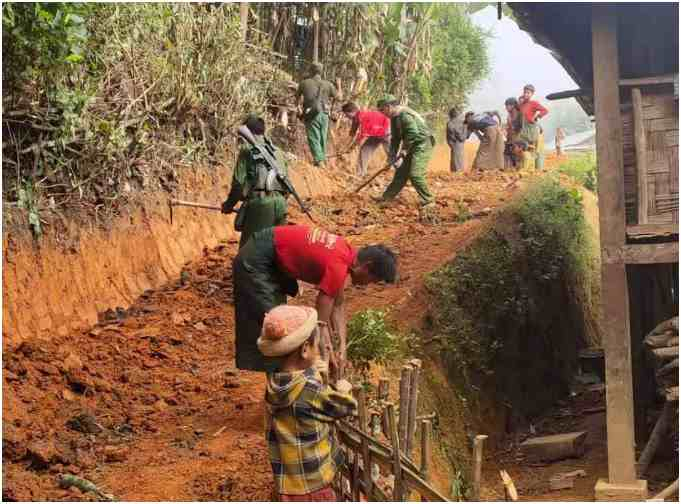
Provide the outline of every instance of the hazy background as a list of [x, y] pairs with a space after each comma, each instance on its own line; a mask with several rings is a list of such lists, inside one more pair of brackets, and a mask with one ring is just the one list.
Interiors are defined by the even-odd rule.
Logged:
[[568, 135], [591, 129], [592, 124], [575, 99], [552, 101], [545, 100], [546, 94], [577, 88], [577, 85], [547, 49], [533, 42], [529, 34], [521, 30], [511, 18], [505, 16], [498, 20], [496, 7], [489, 6], [470, 16], [474, 23], [491, 34], [488, 44], [491, 72], [489, 76], [469, 98], [468, 109], [476, 111], [498, 110], [505, 119], [504, 101], [507, 97], [520, 97], [524, 85], [531, 82], [536, 88], [535, 98], [549, 109], [549, 113], [541, 122], [544, 129], [547, 145], [553, 142], [556, 127], [562, 126]]

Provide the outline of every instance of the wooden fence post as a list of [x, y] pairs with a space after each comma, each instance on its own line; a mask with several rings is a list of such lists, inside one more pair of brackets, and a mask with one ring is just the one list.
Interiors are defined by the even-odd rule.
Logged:
[[400, 442], [400, 446], [406, 447], [407, 431], [407, 426], [409, 415], [409, 395], [412, 373], [413, 370], [411, 366], [406, 365], [402, 367], [400, 382], [399, 413], [399, 421], [398, 429]]
[[[362, 438], [361, 444], [362, 456], [363, 477], [366, 491], [367, 500], [371, 499], [373, 483], [371, 476], [371, 457], [367, 438]], [[363, 387], [359, 387], [357, 392], [358, 406], [358, 412], [359, 428], [362, 433], [370, 435], [367, 419], [366, 398], [366, 393]], [[353, 497], [359, 502], [359, 492], [355, 497], [355, 493], [353, 491]], [[360, 487], [359, 486], [359, 482], [355, 483]]]
[[417, 410], [418, 391], [419, 383], [419, 378], [421, 366], [421, 360], [415, 359], [411, 361], [413, 367], [410, 382], [408, 419], [407, 426], [406, 445], [405, 450], [407, 457], [411, 458], [413, 447], [415, 443], [416, 420]]
[[382, 418], [382, 431], [386, 438], [389, 438], [389, 425], [387, 416], [384, 408], [385, 404], [389, 399], [389, 380], [386, 378], [379, 378], [378, 395], [378, 400], [379, 404], [383, 411]]
[[421, 425], [421, 450], [420, 471], [422, 478], [427, 482], [429, 478], [431, 454], [432, 423], [428, 420], [422, 420]]
[[483, 448], [484, 440], [489, 437], [486, 435], [476, 435], [474, 442], [474, 449], [473, 494], [472, 500], [476, 501], [480, 501], [481, 474], [483, 453]]
[[400, 448], [400, 442], [395, 414], [394, 404], [390, 403], [386, 406], [387, 415], [389, 420], [391, 444], [392, 444], [394, 482], [392, 499], [393, 501], [402, 502], [403, 498], [403, 487], [401, 471]]

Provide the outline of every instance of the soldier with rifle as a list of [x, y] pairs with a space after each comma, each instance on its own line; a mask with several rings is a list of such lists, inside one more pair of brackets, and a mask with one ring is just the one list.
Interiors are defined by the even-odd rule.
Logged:
[[305, 123], [308, 144], [313, 158], [314, 165], [322, 168], [326, 161], [326, 155], [329, 125], [329, 116], [331, 108], [329, 100], [340, 98], [339, 92], [331, 82], [324, 80], [321, 76], [323, 68], [320, 63], [312, 63], [311, 68], [312, 76], [300, 82], [296, 95], [298, 100], [303, 99], [301, 115]]
[[231, 190], [228, 197], [222, 205], [222, 213], [227, 214], [233, 212], [236, 204], [241, 201], [235, 221], [235, 229], [241, 232], [240, 249], [256, 231], [274, 226], [285, 224], [287, 219], [287, 197], [292, 193], [307, 213], [287, 176], [287, 166], [281, 151], [265, 135], [265, 121], [260, 117], [250, 114], [239, 129], [238, 134], [247, 144], [240, 151], [234, 171]]

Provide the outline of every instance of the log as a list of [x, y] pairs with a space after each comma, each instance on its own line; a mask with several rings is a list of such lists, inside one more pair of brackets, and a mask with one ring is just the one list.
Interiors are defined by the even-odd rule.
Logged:
[[508, 474], [505, 470], [500, 470], [500, 475], [505, 489], [506, 499], [514, 502], [518, 500], [518, 494], [515, 486], [512, 480]]
[[560, 473], [553, 476], [549, 479], [549, 484], [550, 490], [558, 490], [572, 488], [574, 487], [574, 480], [578, 477], [586, 477], [587, 474], [585, 470], [577, 470], [565, 473]]
[[656, 348], [652, 350], [652, 354], [657, 362], [660, 363], [672, 360], [679, 357], [679, 346], [674, 347], [666, 347]]
[[413, 368], [410, 383], [408, 416], [406, 440], [406, 455], [411, 458], [415, 435], [417, 419], [416, 421], [418, 395], [419, 379], [421, 364], [420, 360], [415, 359], [411, 361]]
[[663, 501], [674, 494], [678, 494], [679, 484], [678, 478], [674, 482], [652, 498], [648, 501]]
[[409, 405], [409, 392], [411, 383], [412, 371], [412, 367], [406, 365], [402, 367], [400, 382], [399, 411], [399, 422], [398, 429], [401, 448], [406, 446], [407, 429]]
[[572, 457], [578, 457], [583, 455], [584, 443], [587, 433], [584, 431], [576, 432], [546, 436], [531, 438], [518, 445], [521, 451], [530, 461], [552, 461]]
[[669, 339], [667, 344], [669, 345], [667, 346], [679, 346], [679, 338], [680, 337], [676, 336]]
[[670, 373], [678, 372], [679, 364], [679, 359], [675, 357], [675, 359], [661, 367], [661, 368], [657, 370], [656, 375], [657, 378], [660, 378]]
[[672, 334], [663, 333], [661, 334], [651, 334], [646, 337], [644, 341], [647, 346], [651, 348], [658, 348], [662, 347], [673, 346], [668, 343], [672, 337]]
[[666, 390], [666, 400], [669, 402], [678, 402], [678, 386], [674, 386], [676, 387], [671, 387]]
[[484, 440], [489, 437], [486, 435], [476, 435], [474, 442], [474, 457], [473, 480], [473, 501], [480, 501], [481, 473], [482, 468], [483, 450]]
[[403, 502], [402, 468], [400, 458], [400, 441], [396, 419], [394, 405], [390, 403], [386, 407], [388, 416], [390, 428], [390, 435], [392, 447], [394, 484], [393, 491], [392, 500], [398, 502]]
[[637, 471], [639, 478], [645, 473], [651, 462], [668, 428], [668, 421], [671, 410], [672, 404], [671, 402], [666, 402], [662, 411], [655, 425], [648, 441], [636, 465]]

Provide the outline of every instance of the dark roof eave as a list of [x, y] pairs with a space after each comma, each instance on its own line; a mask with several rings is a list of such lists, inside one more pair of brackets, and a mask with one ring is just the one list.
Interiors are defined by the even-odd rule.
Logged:
[[[547, 34], [540, 24], [533, 21], [532, 8], [536, 8], [537, 4], [527, 3], [509, 3], [508, 6], [513, 11], [516, 22], [520, 29], [528, 33], [534, 42], [546, 48], [577, 84], [582, 88], [591, 88], [591, 83], [586, 81], [585, 77], [580, 75], [564, 54], [558, 49], [548, 33]], [[594, 115], [593, 97], [584, 95], [576, 98], [577, 101], [587, 114]]]

